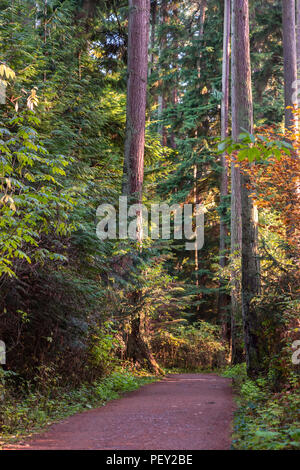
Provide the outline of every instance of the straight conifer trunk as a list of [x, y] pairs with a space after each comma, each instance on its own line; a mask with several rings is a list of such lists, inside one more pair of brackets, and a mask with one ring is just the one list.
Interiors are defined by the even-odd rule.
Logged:
[[[284, 84], [285, 106], [285, 125], [286, 129], [291, 129], [293, 126], [293, 122], [295, 118], [293, 112], [292, 107], [297, 104], [297, 58], [296, 35], [296, 23], [295, 0], [282, 0], [283, 42], [284, 68]], [[299, 8], [299, 1], [298, 6]]]
[[[128, 47], [128, 67], [127, 100], [126, 130], [124, 164], [123, 185], [123, 193], [130, 197], [130, 202], [141, 203], [144, 172], [145, 123], [148, 62], [149, 29], [150, 11], [150, 0], [129, 0]], [[154, 358], [144, 337], [144, 327], [147, 321], [142, 312], [139, 312], [131, 318], [130, 329], [127, 339], [126, 356], [142, 367], [146, 365], [153, 372], [158, 373], [160, 369]], [[136, 215], [140, 221], [137, 238], [141, 243], [142, 223], [142, 211]], [[141, 292], [135, 291], [132, 295], [132, 302], [139, 304]]]
[[[298, 106], [299, 102], [299, 91], [300, 91], [297, 78], [300, 78], [300, 0], [297, 0], [297, 25], [296, 22], [296, 0], [284, 0], [282, 4], [283, 38], [284, 72], [285, 109], [285, 128], [289, 130], [293, 130], [295, 125], [299, 125], [298, 118], [293, 112], [292, 108]], [[295, 231], [296, 225], [287, 230], [288, 237], [291, 237]], [[294, 191], [297, 199], [299, 192], [299, 185], [295, 184]], [[295, 150], [293, 154], [295, 158], [299, 158], [299, 153]], [[288, 136], [286, 140], [293, 144], [293, 143]], [[288, 248], [287, 253], [290, 257], [290, 252]], [[297, 256], [295, 261], [297, 264]]]
[[[221, 122], [221, 140], [225, 140], [228, 135], [229, 107], [229, 84], [230, 62], [230, 30], [231, 8], [231, 0], [224, 0], [224, 21], [223, 44], [222, 84]], [[226, 222], [226, 197], [228, 194], [228, 166], [225, 153], [221, 157], [221, 173], [220, 196], [221, 213], [220, 214], [220, 265], [221, 269], [224, 269], [226, 265], [226, 241], [228, 234], [228, 228]], [[224, 292], [221, 291], [219, 295], [219, 310], [222, 320], [222, 330], [224, 339], [230, 339], [227, 314], [226, 310], [228, 303], [228, 295]], [[220, 288], [224, 287], [221, 274], [220, 284]]]
[[[297, 48], [297, 78], [299, 81], [300, 77], [300, 0], [297, 0], [297, 12], [296, 23], [297, 21], [296, 28]], [[299, 106], [299, 96], [298, 98], [298, 108]]]
[[131, 196], [135, 202], [141, 202], [144, 171], [145, 118], [148, 62], [149, 27], [150, 7], [150, 0], [129, 0], [128, 50], [128, 66], [127, 99], [126, 131], [123, 185], [123, 193]]
[[200, 80], [201, 74], [201, 56], [202, 58], [201, 48], [203, 40], [204, 32], [204, 26], [206, 18], [207, 6], [207, 0], [200, 0], [200, 4], [199, 25], [199, 54], [197, 62], [197, 67], [198, 77]]
[[[232, 364], [237, 364], [243, 362], [244, 358], [244, 351], [241, 342], [241, 329], [239, 324], [242, 315], [241, 308], [241, 285], [239, 277], [239, 268], [241, 252], [241, 196], [240, 173], [240, 169], [236, 166], [233, 160], [231, 166], [231, 260], [232, 264], [231, 277], [231, 360]], [[237, 58], [238, 39], [236, 29], [236, 7], [232, 1], [232, 16], [231, 23], [232, 27], [231, 56], [231, 91], [232, 125], [232, 138], [236, 141], [238, 137], [239, 133], [236, 125], [237, 121], [236, 113], [237, 109], [235, 85], [236, 87], [237, 66], [236, 62]]]
[[[257, 228], [255, 210], [248, 187], [249, 177], [241, 172], [240, 176], [241, 186], [241, 209], [242, 231], [242, 311], [247, 368], [249, 376], [254, 376], [260, 371], [259, 350], [257, 336], [257, 316], [252, 300], [259, 292], [259, 269], [257, 247]], [[232, 124], [234, 139], [244, 130], [253, 133], [253, 107], [252, 98], [249, 29], [249, 11], [248, 0], [233, 0], [233, 37], [234, 47], [232, 52], [234, 69], [233, 76], [234, 81], [232, 89], [233, 95], [233, 120]]]
[[[200, 0], [200, 5], [199, 22], [199, 26], [198, 45], [199, 51], [197, 63], [197, 71], [199, 80], [197, 86], [200, 90], [201, 64], [201, 58], [202, 56], [201, 49], [204, 37], [204, 27], [206, 18], [207, 6], [207, 0]], [[199, 204], [199, 200], [197, 189], [197, 185], [199, 169], [197, 163], [193, 166], [194, 190], [194, 199], [195, 209], [198, 202]], [[196, 286], [199, 287], [199, 256], [198, 251], [197, 244], [195, 241], [195, 247], [194, 258], [195, 268]], [[194, 137], [197, 141], [198, 138], [198, 128], [196, 128]], [[197, 297], [199, 302], [201, 297], [201, 293], [198, 293]], [[200, 302], [196, 309], [198, 313], [200, 310]]]
[[[166, 25], [168, 21], [168, 4], [167, 6], [168, 1], [166, 0], [161, 0], [161, 20], [163, 25]], [[160, 119], [162, 115], [167, 106], [167, 102], [165, 86], [162, 80], [162, 90], [160, 100], [160, 111], [159, 109], [160, 115]], [[161, 142], [163, 146], [167, 146], [167, 144], [168, 136], [166, 127], [163, 124], [161, 127]], [[164, 30], [163, 35], [161, 41], [161, 52], [164, 53], [166, 48], [167, 40], [167, 35], [165, 31]]]
[[157, 0], [151, 2], [151, 21], [150, 28], [151, 26], [150, 41], [150, 45], [151, 51], [150, 58], [149, 71], [149, 75], [153, 74], [154, 66], [154, 59], [155, 61], [154, 54], [153, 50], [154, 51], [156, 35], [156, 31], [157, 11]]
[[[177, 84], [178, 76], [177, 78], [178, 68], [178, 56], [177, 52], [176, 52], [174, 56], [174, 68], [176, 71], [175, 82], [172, 91], [172, 104], [176, 110], [176, 108], [178, 103], [178, 93]], [[175, 2], [173, 6], [173, 12], [174, 20], [177, 24], [179, 20], [178, 15], [178, 2]], [[170, 139], [170, 144], [171, 146], [175, 151], [176, 147], [175, 135], [174, 130], [171, 134]], [[174, 47], [176, 51], [177, 51], [178, 45], [178, 41], [176, 36], [174, 43]], [[175, 34], [177, 35], [177, 31]]]

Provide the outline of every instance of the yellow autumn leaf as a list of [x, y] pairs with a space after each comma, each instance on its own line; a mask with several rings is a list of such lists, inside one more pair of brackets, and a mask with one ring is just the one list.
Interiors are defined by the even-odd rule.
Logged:
[[0, 67], [0, 74], [3, 78], [5, 74], [8, 79], [11, 78], [15, 78], [15, 72], [9, 67], [4, 64], [1, 64]]

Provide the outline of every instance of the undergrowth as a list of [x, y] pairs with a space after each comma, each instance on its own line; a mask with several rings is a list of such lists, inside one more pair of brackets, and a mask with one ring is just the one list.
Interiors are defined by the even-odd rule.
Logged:
[[151, 346], [156, 358], [160, 365], [168, 370], [180, 372], [184, 371], [203, 372], [207, 370], [212, 370], [224, 367], [226, 354], [226, 349], [221, 339], [220, 328], [216, 326], [203, 321], [199, 321], [189, 325], [185, 325], [172, 324], [166, 329], [159, 328], [152, 339]]
[[300, 407], [299, 378], [296, 374], [292, 373], [285, 387], [279, 392], [274, 392], [271, 373], [266, 377], [259, 378], [255, 381], [247, 377], [246, 370], [246, 364], [239, 364], [232, 367], [228, 367], [223, 374], [224, 377], [232, 378], [234, 387], [237, 394], [237, 403], [238, 407], [235, 415], [232, 448], [239, 450], [293, 450], [300, 449]]

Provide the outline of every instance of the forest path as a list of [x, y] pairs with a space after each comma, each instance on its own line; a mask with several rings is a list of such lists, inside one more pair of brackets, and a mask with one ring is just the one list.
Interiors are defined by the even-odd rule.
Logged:
[[149, 384], [136, 391], [128, 393], [124, 397], [110, 402], [100, 408], [86, 411], [75, 415], [59, 423], [52, 425], [47, 432], [38, 435], [17, 445], [10, 446], [5, 449], [44, 450], [68, 449], [117, 450], [192, 450], [196, 449], [217, 450], [226, 450], [230, 448], [231, 426], [234, 408], [232, 396], [231, 381], [213, 374], [177, 374], [168, 376], [159, 382]]

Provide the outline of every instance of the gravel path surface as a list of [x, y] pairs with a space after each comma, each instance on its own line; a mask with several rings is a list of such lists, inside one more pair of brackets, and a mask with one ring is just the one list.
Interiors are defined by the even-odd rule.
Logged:
[[59, 423], [50, 426], [46, 432], [35, 436], [17, 445], [6, 447], [6, 449], [53, 450], [59, 449], [126, 450], [225, 450], [230, 448], [231, 426], [234, 408], [232, 396], [231, 381], [213, 374], [177, 374], [168, 376], [160, 382], [149, 384], [136, 391], [129, 393], [120, 399], [111, 401], [102, 407], [74, 415]]

